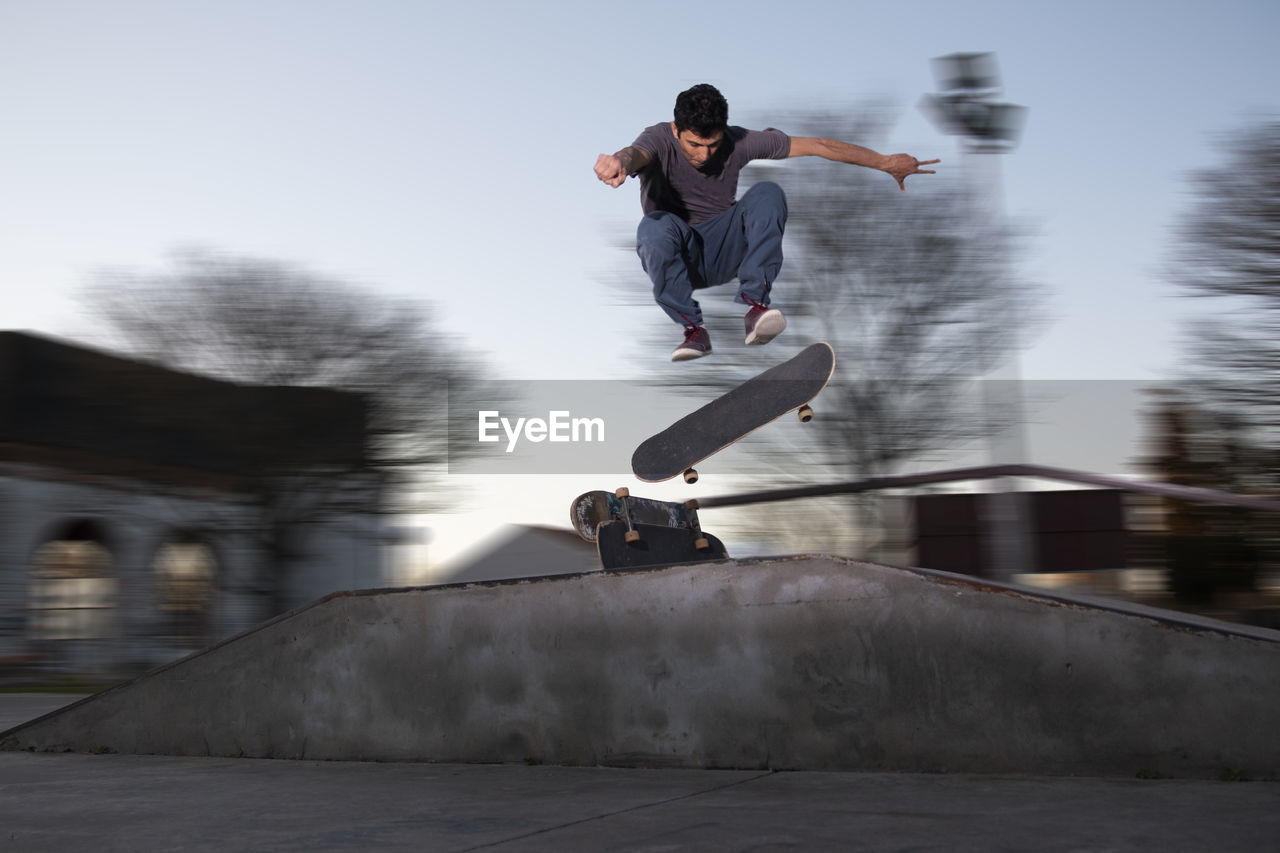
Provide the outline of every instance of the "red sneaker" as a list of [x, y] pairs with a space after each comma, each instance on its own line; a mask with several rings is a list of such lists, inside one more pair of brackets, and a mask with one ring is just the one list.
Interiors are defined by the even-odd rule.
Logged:
[[690, 360], [703, 357], [711, 353], [711, 345], [708, 332], [703, 326], [686, 326], [684, 342], [672, 352], [671, 360], [676, 362]]
[[767, 308], [763, 305], [755, 304], [750, 308], [745, 317], [746, 345], [762, 345], [769, 342], [786, 328], [786, 320], [781, 311], [775, 308]]

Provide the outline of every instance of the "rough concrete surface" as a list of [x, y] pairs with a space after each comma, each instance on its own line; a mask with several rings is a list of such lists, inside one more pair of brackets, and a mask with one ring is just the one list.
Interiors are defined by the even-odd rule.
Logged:
[[929, 571], [897, 569], [822, 555], [392, 591], [339, 594], [127, 684], [0, 735], [3, 749], [280, 758], [712, 768], [1201, 777], [1280, 778], [1280, 634], [1150, 611], [1109, 607]]
[[308, 851], [506, 851], [528, 853], [575, 851], [946, 851], [950, 853], [1005, 851], [1273, 851], [1280, 832], [1280, 783], [859, 773], [617, 769], [472, 765], [389, 764], [109, 755], [2, 753], [0, 757], [0, 850], [42, 851]]

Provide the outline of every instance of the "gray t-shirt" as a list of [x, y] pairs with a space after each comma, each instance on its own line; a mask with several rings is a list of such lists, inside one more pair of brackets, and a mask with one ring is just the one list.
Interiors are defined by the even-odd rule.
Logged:
[[668, 122], [662, 122], [643, 131], [632, 145], [653, 155], [653, 161], [638, 173], [641, 184], [641, 201], [645, 215], [657, 211], [671, 212], [691, 223], [702, 222], [719, 214], [735, 203], [739, 174], [743, 167], [754, 159], [786, 159], [790, 153], [791, 139], [786, 133], [770, 128], [759, 132], [732, 125], [725, 131], [724, 140], [713, 158], [701, 169], [695, 168], [684, 156]]

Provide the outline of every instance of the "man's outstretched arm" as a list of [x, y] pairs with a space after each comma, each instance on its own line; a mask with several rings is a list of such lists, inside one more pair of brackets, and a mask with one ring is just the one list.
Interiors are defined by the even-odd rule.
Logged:
[[919, 166], [939, 163], [939, 159], [920, 161], [908, 154], [883, 155], [862, 146], [828, 139], [804, 137], [791, 137], [790, 157], [809, 156], [818, 156], [829, 160], [872, 168], [887, 172], [898, 182], [901, 190], [905, 192], [905, 177], [914, 174], [934, 174], [935, 170], [923, 170]]
[[612, 155], [599, 154], [595, 166], [595, 173], [601, 181], [615, 188], [621, 185], [629, 175], [634, 175], [650, 163], [653, 157], [649, 152], [634, 146], [629, 146]]

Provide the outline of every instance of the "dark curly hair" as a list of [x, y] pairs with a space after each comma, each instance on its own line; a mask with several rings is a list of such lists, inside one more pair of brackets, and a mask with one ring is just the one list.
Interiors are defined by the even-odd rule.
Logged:
[[674, 119], [677, 132], [690, 130], [701, 137], [708, 138], [726, 130], [728, 119], [728, 106], [724, 96], [713, 86], [705, 83], [696, 85], [678, 95], [674, 111]]

